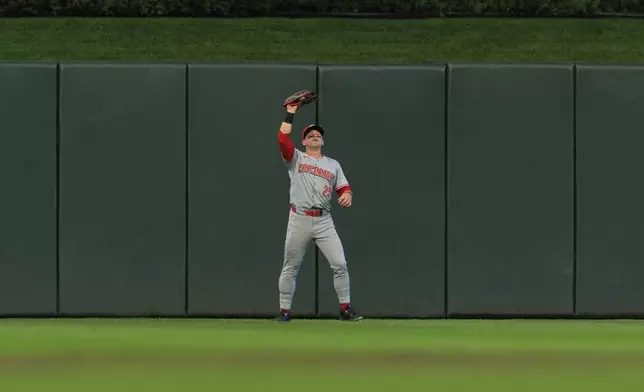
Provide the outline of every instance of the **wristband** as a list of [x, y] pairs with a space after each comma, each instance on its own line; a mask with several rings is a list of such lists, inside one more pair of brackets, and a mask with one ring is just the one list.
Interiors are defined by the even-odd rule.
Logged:
[[287, 113], [284, 120], [285, 123], [292, 124], [294, 117], [294, 113], [287, 112]]

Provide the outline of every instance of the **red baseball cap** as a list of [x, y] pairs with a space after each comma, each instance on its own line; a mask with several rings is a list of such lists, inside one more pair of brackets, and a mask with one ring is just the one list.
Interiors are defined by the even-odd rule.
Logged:
[[304, 129], [302, 133], [302, 140], [304, 140], [309, 132], [315, 130], [319, 131], [322, 136], [324, 136], [324, 130], [321, 126], [312, 124], [311, 125], [307, 125]]

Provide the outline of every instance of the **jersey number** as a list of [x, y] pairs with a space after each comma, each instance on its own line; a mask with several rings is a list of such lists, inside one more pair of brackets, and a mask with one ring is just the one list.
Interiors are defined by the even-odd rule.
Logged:
[[330, 186], [326, 185], [325, 185], [322, 193], [323, 197], [328, 198], [332, 195], [331, 194], [332, 188]]

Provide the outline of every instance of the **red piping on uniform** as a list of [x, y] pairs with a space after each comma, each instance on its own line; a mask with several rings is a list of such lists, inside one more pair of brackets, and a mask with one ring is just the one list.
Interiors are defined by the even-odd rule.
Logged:
[[295, 150], [294, 144], [293, 144], [289, 134], [285, 134], [279, 130], [278, 142], [281, 154], [284, 159], [289, 162], [292, 160]]

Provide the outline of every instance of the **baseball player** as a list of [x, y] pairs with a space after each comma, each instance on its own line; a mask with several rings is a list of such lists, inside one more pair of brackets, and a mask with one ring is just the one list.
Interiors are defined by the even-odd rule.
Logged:
[[305, 152], [296, 149], [291, 139], [292, 124], [296, 112], [302, 103], [285, 104], [287, 113], [278, 133], [278, 143], [282, 159], [287, 168], [290, 179], [290, 210], [285, 243], [283, 266], [279, 279], [279, 292], [280, 312], [274, 321], [291, 321], [291, 307], [296, 285], [296, 278], [310, 241], [314, 241], [328, 260], [333, 271], [333, 280], [340, 307], [339, 319], [343, 321], [358, 321], [363, 318], [357, 315], [350, 302], [350, 280], [342, 244], [334, 225], [330, 212], [333, 192], [338, 194], [338, 204], [343, 207], [350, 207], [352, 203], [352, 191], [340, 165], [337, 161], [322, 154], [324, 129], [317, 125], [309, 125], [302, 132], [301, 141], [305, 148]]

